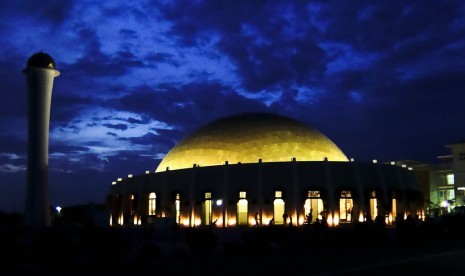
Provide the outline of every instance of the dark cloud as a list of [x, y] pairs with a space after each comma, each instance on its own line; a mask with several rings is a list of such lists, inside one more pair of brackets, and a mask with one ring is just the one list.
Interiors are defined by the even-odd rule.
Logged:
[[20, 0], [18, 1], [6, 1], [2, 3], [2, 8], [0, 14], [2, 14], [6, 17], [19, 17], [19, 15], [27, 16], [35, 19], [41, 22], [47, 22], [60, 25], [69, 18], [74, 6], [74, 1], [66, 1], [66, 2], [54, 0], [47, 0], [43, 1], [35, 0]]
[[162, 53], [158, 52], [159, 53], [150, 53], [144, 57], [144, 60], [146, 64], [150, 67], [154, 67], [156, 68], [158, 63], [164, 63], [169, 64], [173, 66], [178, 67], [182, 64], [177, 60], [173, 54], [166, 53]]
[[[307, 20], [308, 14], [302, 2], [292, 2], [286, 5], [278, 1], [256, 2], [258, 1], [228, 2], [200, 4], [192, 2], [171, 4], [161, 7], [162, 14], [173, 23], [172, 31], [183, 45], [203, 47], [204, 37], [207, 39], [215, 35], [219, 36], [218, 47], [223, 53], [229, 57], [238, 68], [237, 72], [242, 80], [242, 85], [250, 91], [273, 90], [288, 87], [292, 82], [301, 85], [315, 85], [315, 81], [320, 79], [325, 68], [323, 62], [324, 53], [317, 45], [315, 40], [319, 32], [317, 28]], [[291, 14], [286, 15], [281, 13], [283, 10]]]
[[25, 155], [27, 152], [27, 135], [23, 137], [19, 137], [13, 134], [7, 135], [3, 134], [5, 135], [0, 135], [0, 154], [1, 152], [8, 153], [13, 153], [21, 155]]
[[102, 52], [100, 39], [97, 35], [95, 30], [89, 27], [86, 27], [78, 30], [79, 40], [84, 44], [85, 54], [75, 62], [71, 64], [64, 64], [61, 70], [70, 72], [69, 76], [74, 78], [79, 77], [84, 78], [88, 76], [121, 76], [126, 73], [132, 68], [142, 68], [145, 66], [143, 62], [137, 59], [135, 55], [127, 49], [119, 51], [113, 54], [106, 54]]
[[89, 151], [90, 150], [86, 147], [78, 145], [71, 145], [63, 144], [59, 142], [54, 142], [53, 140], [50, 144], [49, 150], [49, 154], [60, 153], [66, 154], [67, 155], [71, 155], [77, 153], [84, 153]]
[[127, 129], [129, 127], [125, 124], [113, 124], [105, 123], [107, 124], [103, 124], [103, 126], [114, 129], [123, 130], [123, 131]]
[[[12, 66], [0, 66], [0, 78], [2, 98], [0, 102], [0, 116], [12, 116], [17, 117], [26, 116], [27, 112], [27, 92], [25, 82], [25, 78], [21, 71], [25, 68], [26, 62], [23, 57], [15, 53], [9, 53], [9, 55], [4, 55], [0, 56], [0, 64], [7, 64]], [[11, 77], [13, 73], [16, 77]]]
[[138, 38], [137, 32], [133, 30], [127, 29], [120, 29], [119, 33], [126, 39], [134, 39]]
[[219, 117], [242, 111], [265, 110], [265, 106], [257, 101], [244, 98], [233, 91], [229, 87], [225, 87], [218, 83], [190, 83], [180, 87], [168, 84], [163, 84], [155, 88], [151, 88], [146, 86], [138, 87], [129, 95], [116, 99], [109, 100], [106, 104], [120, 110], [140, 113], [151, 118], [179, 127], [187, 131], [201, 124]]

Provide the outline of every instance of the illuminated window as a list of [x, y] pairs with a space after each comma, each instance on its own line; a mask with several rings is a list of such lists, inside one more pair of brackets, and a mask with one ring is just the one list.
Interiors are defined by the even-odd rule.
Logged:
[[249, 222], [249, 218], [248, 220], [249, 214], [249, 206], [248, 202], [246, 198], [246, 192], [242, 191], [240, 192], [239, 193], [239, 200], [237, 203], [237, 224], [240, 225], [247, 225]]
[[203, 215], [202, 217], [202, 221], [204, 225], [211, 225], [212, 220], [212, 197], [211, 192], [206, 192], [205, 195], [205, 201], [203, 202], [202, 211]]
[[239, 191], [239, 198], [240, 198], [237, 204], [237, 220], [238, 225], [247, 225], [248, 223], [248, 201], [244, 198], [246, 198], [246, 192], [241, 191], [240, 193]]
[[375, 191], [371, 191], [370, 194], [370, 214], [372, 219], [375, 219], [378, 214], [378, 203], [376, 197], [376, 193]]
[[176, 194], [175, 201], [176, 217], [176, 223], [179, 224], [180, 222], [180, 194], [178, 194], [180, 193]]
[[446, 177], [446, 184], [449, 185], [454, 185], [454, 174], [448, 174]]
[[282, 198], [282, 191], [277, 191], [275, 192], [274, 209], [274, 224], [278, 225], [282, 225], [284, 224], [285, 204]]
[[397, 215], [397, 201], [395, 192], [392, 192], [392, 217], [395, 219]]
[[456, 198], [455, 197], [455, 191], [451, 189], [450, 188], [447, 192], [447, 198], [448, 200]]
[[308, 191], [307, 197], [310, 198], [319, 198], [320, 196], [320, 191], [316, 190], [310, 190], [312, 191]]
[[324, 209], [323, 205], [323, 201], [320, 197], [320, 191], [308, 191], [307, 195], [307, 199], [305, 200], [304, 207], [306, 219], [306, 223], [311, 223], [311, 222], [316, 220], [316, 218], [320, 219], [321, 221], [322, 217], [319, 213], [322, 213]]
[[149, 194], [148, 211], [148, 215], [152, 216], [156, 215], [156, 194], [153, 192]]
[[353, 200], [351, 195], [351, 191], [346, 190], [342, 190], [340, 195], [339, 210], [340, 216], [340, 220], [351, 221], [353, 220]]

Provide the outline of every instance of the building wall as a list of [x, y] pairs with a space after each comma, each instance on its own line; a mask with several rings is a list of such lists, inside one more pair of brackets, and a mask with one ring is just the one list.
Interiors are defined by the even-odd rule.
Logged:
[[[175, 197], [179, 194], [181, 209], [181, 222], [189, 226], [202, 225], [209, 225], [217, 219], [222, 226], [235, 225], [238, 219], [237, 208], [241, 192], [245, 192], [245, 198], [248, 204], [249, 225], [253, 225], [257, 218], [261, 224], [267, 224], [276, 214], [274, 202], [279, 191], [284, 204], [284, 211], [295, 224], [304, 220], [305, 214], [304, 205], [310, 191], [318, 191], [326, 210], [323, 215], [327, 217], [339, 217], [341, 193], [349, 190], [353, 204], [354, 219], [360, 214], [367, 215], [375, 197], [378, 205], [378, 211], [386, 215], [392, 210], [392, 197], [397, 199], [397, 210], [399, 214], [422, 212], [423, 196], [413, 172], [405, 168], [393, 165], [352, 162], [299, 162], [284, 162], [245, 164], [226, 164], [221, 166], [203, 167], [194, 166], [190, 169], [185, 169], [140, 175], [119, 181], [111, 187], [111, 204], [112, 221], [120, 221], [124, 224], [133, 224], [140, 219], [142, 224], [151, 222], [156, 217], [176, 217]], [[153, 191], [156, 195], [157, 215], [152, 217], [148, 213], [148, 197]], [[210, 209], [211, 204], [211, 217], [206, 216], [206, 210]], [[281, 213], [274, 219], [278, 223], [281, 219]], [[138, 208], [130, 208], [136, 202]], [[218, 200], [222, 201], [221, 205], [216, 204]], [[221, 224], [226, 220], [226, 225]]]
[[454, 144], [446, 146], [451, 150], [452, 158], [452, 168], [454, 176], [454, 182], [456, 197], [456, 205], [459, 206], [465, 205], [465, 146], [465, 142]]

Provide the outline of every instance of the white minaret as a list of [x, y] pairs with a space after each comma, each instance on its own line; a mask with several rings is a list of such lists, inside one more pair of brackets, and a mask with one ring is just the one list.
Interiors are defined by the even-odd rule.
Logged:
[[51, 226], [51, 219], [50, 202], [48, 184], [48, 159], [49, 129], [51, 98], [54, 78], [61, 74], [55, 68], [55, 63], [51, 56], [45, 53], [40, 52], [31, 56], [27, 62], [27, 67], [22, 71], [26, 75], [28, 94], [28, 148], [27, 171], [26, 194], [24, 216], [24, 225], [28, 227], [47, 227]]

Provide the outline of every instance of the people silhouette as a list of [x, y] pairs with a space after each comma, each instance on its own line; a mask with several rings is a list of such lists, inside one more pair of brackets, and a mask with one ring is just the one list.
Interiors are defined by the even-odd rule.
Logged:
[[286, 225], [287, 225], [287, 220], [289, 216], [288, 215], [285, 211], [282, 216], [283, 218], [283, 224]]
[[307, 224], [310, 224], [312, 222], [313, 214], [313, 208], [311, 208], [309, 213], [308, 213], [306, 217], [307, 221]]

